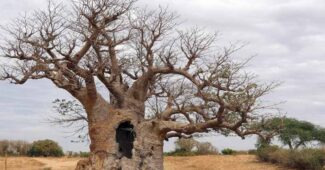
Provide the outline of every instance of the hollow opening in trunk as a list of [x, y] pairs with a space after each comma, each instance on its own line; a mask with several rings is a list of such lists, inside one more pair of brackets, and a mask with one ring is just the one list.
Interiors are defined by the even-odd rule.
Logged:
[[116, 131], [116, 141], [119, 145], [119, 152], [124, 156], [130, 159], [132, 156], [133, 143], [136, 136], [134, 129], [134, 126], [128, 121], [126, 122], [124, 122], [119, 125]]

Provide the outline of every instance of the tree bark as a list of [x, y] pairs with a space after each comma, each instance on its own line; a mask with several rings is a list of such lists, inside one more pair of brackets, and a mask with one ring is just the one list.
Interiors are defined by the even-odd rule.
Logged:
[[[89, 114], [89, 134], [91, 142], [90, 147], [90, 157], [86, 160], [79, 161], [76, 170], [163, 170], [163, 137], [160, 136], [158, 125], [151, 121], [146, 121], [137, 114], [129, 109], [117, 109], [111, 108], [102, 101], [98, 100], [92, 111], [96, 112]], [[116, 139], [116, 135], [119, 125], [128, 121], [134, 128], [134, 139], [133, 143], [132, 156], [129, 158], [121, 153], [119, 144]]]
[[288, 145], [290, 150], [293, 150], [293, 147], [290, 140], [288, 143]]

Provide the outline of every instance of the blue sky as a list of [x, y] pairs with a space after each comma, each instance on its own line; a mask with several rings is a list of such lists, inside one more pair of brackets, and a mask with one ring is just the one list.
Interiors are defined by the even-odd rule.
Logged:
[[[239, 0], [140, 0], [137, 5], [154, 8], [160, 5], [164, 6], [168, 5], [172, 11], [176, 11], [184, 22], [184, 26], [196, 26], [203, 27], [208, 30], [220, 31], [219, 42], [220, 46], [234, 42], [249, 43], [246, 47], [236, 54], [240, 57], [256, 56], [246, 69], [259, 75], [259, 79], [263, 81], [280, 81], [284, 83], [270, 95], [264, 99], [271, 102], [287, 101], [279, 107], [289, 116], [312, 122], [319, 125], [325, 126], [325, 29], [325, 0], [249, 0], [245, 1]], [[30, 141], [48, 138], [58, 141], [65, 150], [87, 150], [87, 144], [79, 144], [71, 143], [72, 138], [67, 137], [71, 130], [53, 126], [46, 123], [46, 119], [53, 114], [52, 101], [57, 98], [70, 98], [69, 94], [62, 90], [57, 89], [47, 80], [31, 81], [22, 86], [11, 85], [7, 82], [0, 82], [0, 139], [22, 139]], [[46, 0], [18, 0], [12, 1], [0, 0], [0, 24], [4, 25], [9, 21], [20, 15], [46, 6]], [[227, 138], [219, 136], [209, 136], [199, 140], [210, 141], [219, 149], [227, 147], [238, 149], [245, 149], [254, 148], [255, 138], [249, 138], [244, 141], [237, 137]], [[173, 148], [170, 142], [166, 146], [166, 150]]]

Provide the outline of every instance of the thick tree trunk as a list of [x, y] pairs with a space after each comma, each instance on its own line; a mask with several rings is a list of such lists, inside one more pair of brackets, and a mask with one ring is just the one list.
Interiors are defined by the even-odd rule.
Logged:
[[[91, 122], [89, 125], [89, 133], [91, 141], [90, 147], [91, 153], [88, 160], [79, 161], [76, 170], [163, 170], [163, 139], [159, 134], [158, 128], [156, 124], [142, 119], [136, 114], [127, 110], [117, 110], [111, 109], [102, 105], [94, 109], [98, 112], [90, 118]], [[127, 127], [121, 127], [126, 124], [133, 126], [133, 128]], [[118, 137], [119, 134], [121, 129], [121, 137]], [[131, 155], [125, 154], [129, 152]]]

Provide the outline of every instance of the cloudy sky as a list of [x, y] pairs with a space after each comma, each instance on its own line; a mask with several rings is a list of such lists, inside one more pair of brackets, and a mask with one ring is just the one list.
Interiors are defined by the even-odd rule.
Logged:
[[[243, 57], [256, 56], [247, 69], [258, 74], [263, 81], [279, 81], [284, 83], [265, 99], [271, 102], [287, 101], [279, 107], [289, 116], [312, 122], [325, 127], [325, 1], [321, 0], [239, 0], [140, 0], [138, 5], [154, 8], [159, 5], [168, 6], [179, 14], [185, 26], [197, 26], [220, 32], [219, 45], [227, 45], [232, 42], [248, 43], [249, 44], [236, 55]], [[87, 150], [87, 144], [75, 144], [70, 142], [69, 133], [70, 129], [65, 129], [49, 125], [46, 120], [52, 113], [52, 101], [57, 98], [71, 98], [66, 92], [55, 88], [52, 84], [45, 80], [43, 81], [30, 81], [22, 86], [11, 85], [7, 82], [0, 82], [0, 139], [21, 139], [30, 141], [48, 138], [58, 141], [65, 150]], [[46, 0], [0, 0], [0, 24], [3, 25], [21, 14], [46, 7]], [[244, 140], [237, 138], [225, 138], [217, 135], [200, 139], [212, 142], [219, 149], [227, 147], [238, 149], [245, 149], [254, 148], [255, 138]], [[172, 146], [169, 142], [166, 146], [166, 150], [170, 150]]]

